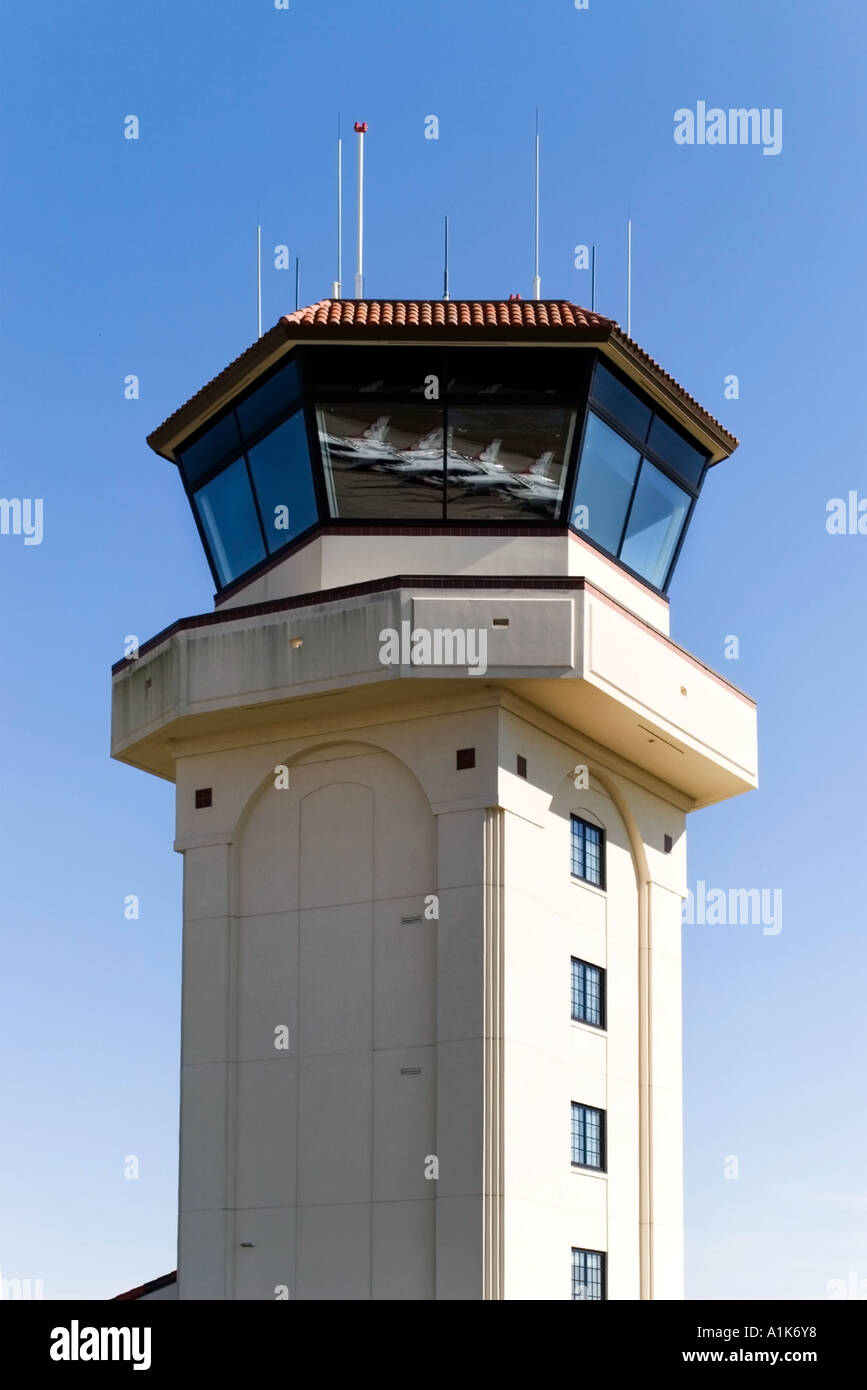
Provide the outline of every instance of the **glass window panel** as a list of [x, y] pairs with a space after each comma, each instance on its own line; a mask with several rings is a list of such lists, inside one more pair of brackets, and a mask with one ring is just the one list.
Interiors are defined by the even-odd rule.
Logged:
[[279, 549], [317, 521], [317, 509], [309, 458], [304, 412], [300, 410], [249, 451], [248, 457], [269, 553]]
[[214, 478], [194, 495], [194, 502], [207, 538], [209, 549], [222, 586], [228, 584], [265, 558], [265, 550], [244, 459], [240, 459]]
[[603, 833], [600, 829], [584, 821], [579, 816], [571, 815], [571, 872], [573, 876], [599, 887], [604, 887]]
[[597, 363], [594, 373], [591, 396], [605, 408], [630, 432], [643, 442], [646, 438], [652, 412], [634, 393], [600, 363]]
[[[591, 411], [587, 423], [572, 511], [572, 524], [585, 531], [595, 542], [616, 556], [640, 459], [640, 453]], [[575, 514], [579, 505], [588, 508], [585, 514]]]
[[603, 1265], [604, 1255], [600, 1252], [572, 1249], [572, 1301], [603, 1301]]
[[389, 400], [423, 404], [427, 378], [432, 374], [440, 376], [440, 390], [445, 369], [443, 350], [434, 348], [363, 348], [323, 346], [308, 349], [305, 353], [305, 369], [310, 389], [315, 396], [358, 398], [360, 403], [372, 400]]
[[658, 588], [663, 587], [691, 502], [690, 496], [649, 462], [644, 460], [620, 556], [623, 562]]
[[447, 520], [503, 521], [514, 524], [552, 521], [558, 514], [563, 495], [566, 469], [575, 416], [573, 411], [563, 409], [481, 408], [456, 407], [448, 409], [449, 437], [447, 484]]
[[213, 468], [241, 449], [241, 441], [234, 413], [230, 412], [206, 432], [196, 443], [182, 449], [179, 454], [182, 469], [188, 485], [192, 488]]
[[237, 405], [237, 413], [245, 439], [258, 433], [287, 411], [300, 398], [300, 384], [297, 366], [293, 359], [248, 397]]
[[443, 418], [440, 406], [352, 404], [321, 407], [316, 413], [330, 513], [335, 518], [414, 521], [442, 519], [443, 443]]
[[446, 386], [449, 400], [472, 398], [482, 404], [497, 404], [501, 402], [531, 403], [535, 401], [541, 404], [564, 397], [571, 400], [584, 393], [588, 358], [583, 355], [576, 360], [576, 353], [570, 350], [538, 348], [531, 349], [486, 347], [482, 349], [449, 349], [447, 355]]
[[600, 969], [581, 962], [573, 961], [573, 972], [577, 972], [578, 982], [573, 1016], [578, 1020], [600, 1026], [602, 1022], [601, 1011]]
[[706, 456], [688, 442], [660, 416], [656, 415], [647, 441], [650, 447], [688, 483], [697, 486], [704, 468]]

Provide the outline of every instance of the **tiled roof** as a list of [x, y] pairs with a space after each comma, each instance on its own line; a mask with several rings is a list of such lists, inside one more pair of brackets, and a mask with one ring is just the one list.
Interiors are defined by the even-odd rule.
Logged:
[[541, 328], [572, 329], [600, 328], [606, 330], [616, 326], [611, 320], [566, 301], [425, 301], [324, 300], [282, 317], [281, 322], [302, 333], [305, 328], [328, 327], [385, 328], [426, 327], [466, 329], [537, 329]]
[[430, 333], [478, 335], [491, 342], [514, 335], [613, 346], [662, 385], [673, 399], [706, 424], [719, 441], [718, 458], [736, 448], [739, 441], [643, 349], [620, 329], [616, 321], [566, 301], [503, 300], [482, 301], [326, 299], [281, 317], [277, 324], [169, 416], [147, 439], [153, 450], [171, 458], [174, 442], [219, 406], [267, 363], [274, 362], [283, 344], [303, 341], [375, 339], [394, 332], [409, 339], [425, 338]]

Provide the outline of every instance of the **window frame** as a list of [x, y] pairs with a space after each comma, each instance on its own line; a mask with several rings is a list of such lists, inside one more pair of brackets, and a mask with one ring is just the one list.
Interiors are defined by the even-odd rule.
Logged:
[[[602, 354], [596, 352], [587, 386], [582, 425], [577, 440], [572, 479], [568, 480], [564, 504], [564, 520], [569, 529], [607, 558], [612, 559], [628, 573], [653, 591], [665, 597], [675, 570], [686, 535], [690, 527], [695, 507], [711, 464], [711, 454], [698, 446], [662, 407], [638, 388]], [[574, 527], [571, 520], [586, 434], [592, 412], [641, 454], [633, 483], [616, 552], [608, 550], [592, 537], [589, 531]], [[620, 557], [645, 459], [690, 497], [690, 503], [662, 585], [658, 586], [623, 561]], [[593, 377], [599, 365], [649, 407], [651, 413], [644, 440], [625, 425], [605, 406], [593, 398]], [[657, 416], [696, 450], [705, 454], [704, 466], [696, 484], [691, 484], [674, 470], [648, 443], [654, 420]]]
[[[570, 1018], [571, 1022], [592, 1028], [599, 1032], [607, 1032], [607, 969], [578, 957], [570, 956]], [[599, 975], [599, 1006], [600, 1022], [596, 1023], [588, 1019], [574, 1016], [574, 969], [575, 965], [596, 970]], [[586, 981], [584, 991], [586, 999]]]
[[[583, 1247], [571, 1247], [570, 1285], [572, 1292], [572, 1301], [607, 1301], [607, 1252]], [[599, 1256], [600, 1290], [600, 1295], [598, 1299], [577, 1299], [574, 1292], [575, 1284], [575, 1255], [594, 1256]], [[588, 1287], [585, 1280], [583, 1287]]]
[[[604, 1109], [581, 1102], [571, 1101], [570, 1106], [570, 1165], [573, 1169], [583, 1172], [602, 1174], [607, 1174], [607, 1115]], [[599, 1164], [584, 1162], [573, 1158], [575, 1139], [575, 1119], [577, 1110], [595, 1113], [599, 1118], [599, 1152], [600, 1160]]]
[[[209, 567], [218, 597], [232, 590], [234, 586], [254, 580], [258, 574], [265, 571], [283, 554], [317, 529], [328, 514], [323, 502], [322, 470], [319, 464], [319, 443], [315, 428], [311, 428], [304, 354], [294, 349], [283, 357], [266, 373], [259, 377], [225, 409], [213, 416], [175, 448], [178, 471]], [[267, 535], [249, 460], [249, 452], [300, 411], [302, 415], [317, 515], [313, 523], [273, 552], [269, 551]], [[243, 461], [265, 550], [263, 559], [228, 583], [223, 584], [211, 553], [209, 542], [194, 497], [218, 476], [239, 460]], [[296, 369], [298, 390], [284, 411], [274, 416], [267, 425], [245, 435], [236, 409], [293, 361]], [[241, 444], [199, 477], [194, 485], [189, 485], [181, 458], [184, 451], [202, 438], [224, 418], [233, 415]]]
[[[576, 812], [570, 812], [570, 872], [572, 880], [579, 883], [584, 883], [603, 892], [607, 892], [607, 837], [604, 827], [587, 820]], [[597, 883], [583, 875], [575, 873], [573, 866], [574, 858], [574, 828], [576, 823], [598, 832], [600, 836], [599, 854], [600, 870], [600, 881]], [[586, 839], [584, 849], [584, 860], [586, 869]]]

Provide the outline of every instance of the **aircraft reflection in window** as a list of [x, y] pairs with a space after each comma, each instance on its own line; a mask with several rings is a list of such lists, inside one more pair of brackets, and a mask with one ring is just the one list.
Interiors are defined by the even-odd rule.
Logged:
[[[443, 429], [436, 428], [407, 448], [399, 449], [386, 439], [390, 421], [390, 416], [381, 416], [358, 436], [339, 436], [326, 433], [324, 439], [329, 455], [373, 471], [396, 473], [438, 486], [442, 483], [443, 448]], [[531, 495], [536, 500], [559, 499], [559, 483], [548, 477], [546, 471], [554, 457], [553, 451], [545, 451], [524, 473], [513, 473], [497, 461], [503, 440], [494, 439], [475, 454], [462, 454], [453, 448], [453, 435], [450, 429], [447, 462], [449, 484], [463, 486], [478, 492], [504, 491], [513, 494]]]

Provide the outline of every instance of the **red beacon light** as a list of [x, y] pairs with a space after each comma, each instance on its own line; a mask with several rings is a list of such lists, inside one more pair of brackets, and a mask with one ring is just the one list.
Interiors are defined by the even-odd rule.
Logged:
[[368, 129], [368, 126], [366, 122], [356, 122], [354, 125], [354, 129], [356, 133], [363, 134], [367, 133]]

